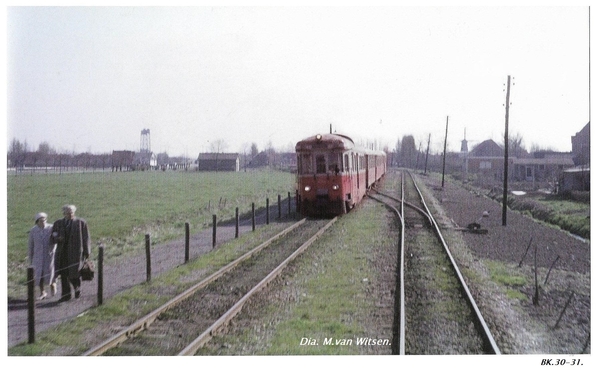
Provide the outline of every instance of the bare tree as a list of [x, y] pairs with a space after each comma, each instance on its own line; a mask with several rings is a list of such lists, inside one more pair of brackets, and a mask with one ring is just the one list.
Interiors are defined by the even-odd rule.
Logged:
[[252, 143], [250, 151], [251, 151], [250, 156], [251, 154], [251, 158], [252, 158], [256, 157], [259, 153], [258, 147], [257, 147], [256, 143]]
[[524, 142], [522, 134], [518, 133], [514, 133], [516, 134], [509, 135], [508, 141], [509, 149], [508, 147], [509, 156], [513, 157], [520, 158], [526, 157], [528, 153], [524, 146]]
[[414, 137], [411, 135], [405, 136], [402, 139], [399, 158], [400, 166], [410, 168], [414, 167], [416, 158], [417, 151], [416, 149]]
[[228, 147], [224, 139], [217, 139], [210, 143], [210, 151], [214, 153], [223, 153], [227, 148]]
[[11, 166], [18, 168], [22, 168], [24, 165], [26, 154], [28, 150], [28, 146], [26, 140], [22, 143], [18, 140], [15, 137], [11, 142], [8, 153], [8, 160]]

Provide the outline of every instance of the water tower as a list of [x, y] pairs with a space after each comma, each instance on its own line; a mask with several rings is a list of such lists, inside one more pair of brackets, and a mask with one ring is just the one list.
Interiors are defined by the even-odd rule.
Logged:
[[150, 129], [144, 129], [141, 131], [140, 146], [140, 152], [143, 153], [150, 153], [151, 151], [150, 133]]

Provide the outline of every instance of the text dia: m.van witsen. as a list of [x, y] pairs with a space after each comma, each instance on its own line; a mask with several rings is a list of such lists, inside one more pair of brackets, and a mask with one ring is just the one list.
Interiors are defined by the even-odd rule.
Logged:
[[359, 346], [388, 346], [392, 343], [387, 339], [376, 339], [367, 337], [355, 338], [354, 339], [350, 338], [335, 339], [325, 337], [321, 343], [318, 339], [307, 337], [302, 337], [300, 343], [301, 346], [335, 345], [342, 346], [350, 346], [354, 345]]

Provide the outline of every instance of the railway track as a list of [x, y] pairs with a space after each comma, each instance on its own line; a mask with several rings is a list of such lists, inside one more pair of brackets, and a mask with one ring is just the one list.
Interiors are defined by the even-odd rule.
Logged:
[[102, 355], [121, 356], [180, 355], [194, 355], [216, 333], [231, 321], [247, 301], [276, 277], [288, 264], [305, 250], [327, 229], [334, 223], [336, 219], [309, 221], [303, 219], [297, 223], [237, 259], [115, 335], [87, 351], [84, 355], [95, 356]]
[[[456, 263], [432, 214], [429, 210], [418, 186], [410, 173], [406, 172], [402, 175], [390, 173], [386, 182], [386, 189], [380, 190], [371, 197], [393, 209], [400, 216], [402, 228], [400, 242], [399, 267], [398, 302], [397, 317], [398, 348], [394, 350], [396, 354], [501, 354]], [[393, 177], [401, 178], [394, 184]]]

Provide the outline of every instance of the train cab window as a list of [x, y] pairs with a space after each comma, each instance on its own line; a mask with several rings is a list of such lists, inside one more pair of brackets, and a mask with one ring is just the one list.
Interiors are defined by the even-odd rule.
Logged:
[[344, 157], [344, 165], [343, 167], [345, 172], [349, 172], [350, 168], [349, 160], [350, 158], [348, 154], [345, 154]]
[[302, 154], [299, 158], [300, 162], [299, 163], [299, 170], [300, 174], [311, 174], [313, 173], [313, 169], [312, 156], [309, 154]]
[[341, 154], [339, 153], [329, 153], [328, 156], [328, 172], [330, 173], [337, 174], [339, 173], [341, 168], [340, 165]]
[[316, 163], [316, 172], [317, 174], [326, 173], [326, 162], [325, 155], [321, 154], [317, 154], [315, 157]]

